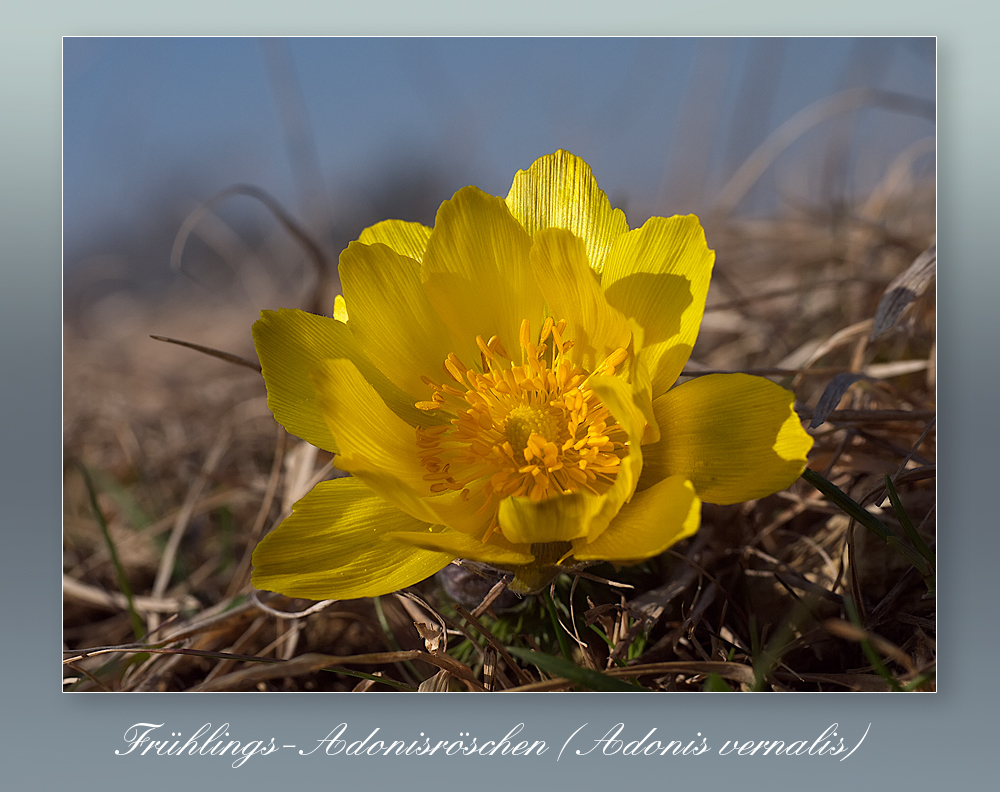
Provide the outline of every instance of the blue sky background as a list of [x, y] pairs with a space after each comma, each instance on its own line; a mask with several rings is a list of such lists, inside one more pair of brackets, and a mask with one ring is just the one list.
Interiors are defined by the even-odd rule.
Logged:
[[[633, 227], [652, 215], [705, 211], [739, 165], [772, 131], [808, 105], [845, 89], [870, 86], [933, 101], [935, 94], [934, 39], [853, 38], [414, 38], [68, 38], [64, 40], [64, 248], [67, 273], [88, 256], [128, 249], [147, 266], [165, 267], [170, 247], [149, 229], [176, 227], [196, 203], [235, 183], [249, 183], [269, 191], [325, 242], [350, 238], [385, 211], [432, 223], [434, 207], [463, 185], [473, 183], [494, 194], [505, 194], [515, 171], [560, 147], [585, 157], [614, 203], [624, 208]], [[852, 195], [872, 187], [894, 157], [915, 141], [935, 134], [932, 120], [872, 107], [816, 126], [779, 157], [737, 211], [769, 213], [786, 204], [819, 203], [835, 189]], [[830, 182], [829, 151], [846, 152], [834, 165], [841, 181]]]

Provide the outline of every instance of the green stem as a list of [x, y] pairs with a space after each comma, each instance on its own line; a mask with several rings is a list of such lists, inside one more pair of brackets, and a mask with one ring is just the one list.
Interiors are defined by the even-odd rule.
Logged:
[[570, 648], [562, 627], [559, 622], [556, 612], [554, 603], [549, 592], [545, 591], [542, 596], [548, 610], [551, 622], [563, 656], [568, 662], [573, 662]]

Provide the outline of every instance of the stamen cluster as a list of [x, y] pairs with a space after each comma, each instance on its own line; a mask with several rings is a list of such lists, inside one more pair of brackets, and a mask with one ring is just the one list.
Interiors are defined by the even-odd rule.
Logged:
[[487, 343], [480, 335], [476, 339], [481, 355], [481, 371], [468, 367], [452, 352], [443, 367], [454, 384], [423, 379], [434, 390], [431, 400], [416, 403], [421, 410], [444, 410], [455, 415], [449, 424], [416, 429], [419, 453], [432, 493], [459, 490], [466, 501], [475, 495], [483, 500], [477, 512], [485, 514], [492, 508], [494, 516], [484, 540], [496, 529], [496, 505], [507, 496], [526, 496], [535, 501], [582, 489], [599, 495], [608, 489], [615, 479], [621, 459], [628, 454], [628, 436], [587, 383], [593, 373], [612, 375], [628, 356], [626, 349], [617, 349], [593, 372], [588, 373], [568, 359], [571, 340], [564, 340], [566, 321], [554, 322], [551, 317], [545, 320], [537, 344], [531, 340], [530, 323], [524, 319], [520, 329], [521, 363], [516, 366], [495, 335]]

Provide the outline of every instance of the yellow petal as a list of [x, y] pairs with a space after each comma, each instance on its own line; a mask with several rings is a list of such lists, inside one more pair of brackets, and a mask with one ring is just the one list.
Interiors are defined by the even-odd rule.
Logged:
[[530, 545], [535, 543], [566, 542], [588, 535], [592, 520], [603, 504], [603, 497], [582, 491], [578, 491], [535, 502], [527, 497], [509, 497], [500, 502], [499, 519], [504, 536], [512, 543]]
[[482, 488], [483, 482], [473, 482], [468, 488], [473, 495], [463, 498], [462, 492], [451, 490], [423, 499], [423, 506], [430, 510], [434, 517], [433, 522], [442, 524], [458, 532], [474, 536], [481, 536], [494, 515], [487, 511], [481, 514], [477, 513], [478, 503], [477, 496]]
[[630, 502], [622, 506], [612, 523], [595, 541], [588, 543], [584, 540], [574, 542], [573, 555], [576, 560], [606, 560], [624, 564], [636, 562], [659, 554], [677, 542], [694, 534], [700, 525], [701, 502], [695, 493], [692, 483], [683, 476], [677, 475], [661, 480], [648, 489], [635, 494]]
[[708, 249], [703, 231], [696, 216], [690, 215], [667, 218], [652, 217], [641, 227], [619, 237], [609, 251], [602, 277], [602, 285], [608, 302], [626, 316], [635, 319], [644, 330], [643, 352], [651, 373], [654, 398], [667, 390], [674, 382], [688, 360], [700, 327], [714, 261], [714, 252]]
[[480, 334], [485, 340], [496, 334], [507, 350], [518, 350], [520, 325], [527, 318], [534, 327], [540, 327], [543, 314], [543, 300], [531, 271], [528, 258], [530, 239], [511, 215], [503, 201], [472, 187], [462, 189], [440, 207], [422, 264], [421, 276], [427, 296], [434, 308], [462, 346], [454, 351], [467, 366], [473, 365], [480, 355], [474, 339]]
[[339, 446], [338, 467], [358, 477], [385, 499], [425, 522], [438, 522], [422, 502], [430, 492], [423, 478], [425, 472], [420, 465], [415, 430], [390, 411], [350, 360], [328, 360], [319, 363], [311, 376], [326, 421]]
[[334, 299], [334, 309], [333, 316], [336, 320], [344, 323], [348, 323], [349, 317], [345, 300], [342, 294], [337, 294]]
[[419, 423], [424, 425], [441, 420], [416, 409], [412, 399], [386, 378], [367, 358], [345, 324], [334, 319], [295, 310], [282, 309], [277, 312], [264, 311], [252, 331], [266, 386], [268, 405], [277, 420], [291, 433], [321, 448], [334, 452], [338, 450], [336, 440], [327, 423], [314, 386], [310, 378], [320, 362], [327, 359], [345, 359], [351, 361], [395, 415], [414, 426]]
[[426, 249], [427, 243], [431, 233], [431, 229], [419, 223], [396, 220], [385, 220], [363, 230], [358, 240], [362, 244], [369, 245], [379, 243], [386, 245], [400, 255], [405, 256], [420, 262]]
[[447, 565], [455, 556], [446, 552], [427, 551], [393, 541], [387, 537], [395, 532], [407, 531], [432, 535], [444, 528], [423, 524], [389, 505], [357, 479], [343, 478], [321, 483], [293, 507], [293, 512], [278, 528], [263, 539], [254, 552], [252, 583], [256, 588], [314, 600], [366, 597], [390, 593], [423, 580]]
[[636, 404], [642, 412], [646, 425], [642, 437], [642, 444], [652, 443], [660, 440], [660, 433], [652, 407], [652, 380], [643, 347], [643, 341], [644, 331], [633, 318], [628, 320], [632, 332], [634, 356], [627, 364], [627, 368], [623, 368], [622, 375], [632, 383]]
[[455, 557], [503, 567], [526, 565], [535, 559], [527, 545], [518, 546], [505, 541], [500, 537], [493, 537], [489, 542], [485, 543], [463, 533], [447, 531], [442, 533], [415, 532], [397, 532], [389, 535], [391, 539], [426, 550], [446, 553]]
[[550, 313], [555, 320], [567, 320], [566, 338], [572, 339], [573, 345], [569, 352], [570, 359], [588, 371], [593, 371], [613, 352], [620, 348], [628, 348], [631, 335], [627, 320], [605, 298], [596, 275], [587, 263], [586, 251], [582, 240], [564, 229], [545, 229], [536, 234], [530, 253], [532, 268]]
[[540, 229], [552, 227], [568, 230], [584, 241], [590, 266], [597, 272], [602, 271], [606, 254], [613, 241], [628, 230], [627, 220], [621, 210], [612, 208], [606, 194], [598, 187], [588, 163], [566, 151], [559, 150], [534, 162], [528, 169], [517, 172], [506, 200], [512, 214], [533, 238]]
[[623, 504], [632, 498], [644, 466], [644, 450], [641, 445], [645, 424], [641, 408], [643, 397], [636, 384], [629, 384], [619, 377], [595, 376], [590, 379], [590, 386], [625, 430], [629, 439], [629, 454], [621, 461], [614, 485], [601, 496], [604, 500], [602, 509], [591, 522], [587, 537], [592, 540], [603, 532], [618, 513]]
[[476, 514], [474, 506], [461, 500], [461, 492], [450, 492], [432, 497], [428, 483], [423, 479], [427, 471], [420, 465], [415, 430], [390, 411], [349, 360], [329, 360], [319, 364], [312, 378], [327, 422], [339, 445], [338, 467], [359, 478], [381, 497], [422, 522], [440, 524], [468, 533], [481, 529], [486, 518]]
[[431, 390], [420, 377], [440, 375], [443, 360], [455, 349], [450, 334], [428, 300], [420, 280], [420, 263], [401, 255], [383, 244], [366, 245], [353, 241], [340, 256], [339, 272], [345, 296], [351, 307], [350, 329], [357, 342], [374, 364], [394, 383], [411, 396], [413, 402], [431, 398]]
[[793, 408], [794, 394], [763, 378], [740, 374], [720, 374], [699, 377], [674, 388], [654, 401], [653, 408], [661, 433], [661, 441], [644, 447], [643, 485], [674, 475], [683, 475], [691, 479], [696, 492], [704, 502], [728, 504], [759, 498], [786, 488], [801, 475], [813, 440], [803, 429]]

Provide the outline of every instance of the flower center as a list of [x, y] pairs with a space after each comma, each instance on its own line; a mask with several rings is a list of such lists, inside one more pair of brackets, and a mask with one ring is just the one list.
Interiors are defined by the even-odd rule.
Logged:
[[497, 527], [496, 514], [500, 500], [510, 496], [526, 496], [535, 501], [583, 489], [600, 495], [615, 481], [621, 459], [628, 454], [628, 436], [587, 383], [591, 373], [612, 374], [629, 355], [625, 349], [616, 350], [593, 372], [588, 373], [570, 361], [567, 353], [573, 342], [563, 339], [566, 323], [547, 318], [536, 345], [532, 340], [528, 320], [522, 322], [520, 335], [521, 365], [514, 364], [496, 336], [485, 342], [481, 336], [476, 339], [481, 355], [481, 370], [469, 368], [453, 353], [443, 363], [450, 380], [439, 384], [424, 378], [433, 391], [431, 400], [416, 403], [421, 410], [442, 410], [454, 416], [449, 424], [416, 429], [420, 457], [431, 492], [462, 491], [462, 498], [482, 500], [477, 511], [494, 515], [482, 539], [487, 539]]
[[510, 410], [504, 423], [504, 433], [513, 448], [515, 460], [522, 457], [526, 458], [525, 453], [531, 443], [531, 453], [535, 454], [539, 445], [543, 446], [549, 442], [548, 438], [557, 438], [559, 434], [558, 425], [553, 414], [545, 410], [526, 405], [519, 405]]

